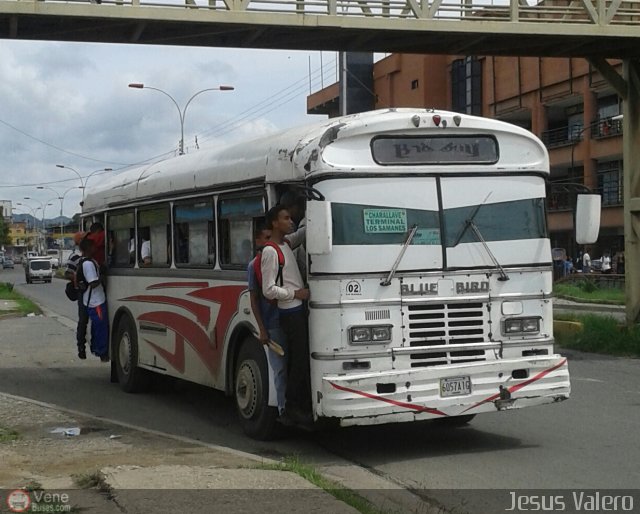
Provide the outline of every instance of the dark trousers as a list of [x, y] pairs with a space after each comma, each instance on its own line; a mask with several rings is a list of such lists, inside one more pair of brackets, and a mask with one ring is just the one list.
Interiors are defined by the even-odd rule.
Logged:
[[89, 318], [88, 312], [86, 307], [83, 303], [82, 294], [80, 296], [77, 302], [78, 304], [78, 321], [76, 331], [76, 337], [78, 349], [84, 349], [86, 345], [86, 336]]
[[309, 352], [308, 327], [307, 314], [304, 308], [289, 314], [286, 310], [280, 310], [280, 325], [286, 336], [288, 353], [287, 370], [286, 401], [285, 409], [302, 411], [307, 413], [311, 412]]

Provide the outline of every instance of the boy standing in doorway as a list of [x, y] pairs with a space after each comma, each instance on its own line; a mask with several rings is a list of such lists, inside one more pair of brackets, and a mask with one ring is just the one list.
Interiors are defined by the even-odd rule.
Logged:
[[261, 259], [261, 253], [264, 249], [271, 236], [271, 231], [263, 225], [257, 228], [255, 235], [255, 244], [258, 251], [257, 256], [248, 264], [248, 286], [250, 293], [251, 305], [259, 330], [258, 340], [264, 345], [268, 345], [270, 339], [279, 344], [285, 352], [284, 357], [271, 350], [267, 350], [267, 357], [274, 376], [278, 411], [281, 416], [284, 415], [287, 373], [287, 363], [288, 353], [286, 345], [286, 339], [279, 323], [279, 315], [277, 302], [269, 301], [263, 296], [262, 287], [256, 275], [255, 266], [256, 259]]
[[262, 286], [263, 295], [269, 300], [277, 300], [281, 326], [284, 332], [288, 346], [288, 370], [285, 411], [282, 417], [283, 424], [298, 424], [307, 425], [312, 422], [310, 399], [309, 347], [306, 309], [304, 303], [309, 297], [309, 291], [304, 285], [294, 254], [285, 240], [285, 236], [294, 230], [294, 224], [289, 212], [283, 205], [277, 205], [268, 211], [266, 216], [267, 228], [271, 229], [271, 241], [278, 245], [284, 257], [284, 264], [281, 270], [276, 250], [270, 246], [263, 249], [261, 260], [261, 268], [263, 277]]

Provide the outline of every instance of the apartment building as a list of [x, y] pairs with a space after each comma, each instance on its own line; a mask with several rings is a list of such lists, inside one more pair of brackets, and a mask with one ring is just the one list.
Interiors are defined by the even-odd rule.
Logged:
[[[622, 172], [622, 101], [602, 76], [585, 59], [518, 57], [458, 57], [454, 56], [391, 54], [373, 65], [375, 102], [376, 108], [395, 107], [431, 107], [495, 118], [527, 128], [541, 138], [549, 150], [551, 166], [550, 188], [548, 198], [549, 226], [552, 246], [565, 248], [572, 257], [578, 251], [573, 234], [573, 196], [559, 185], [573, 183], [583, 184], [602, 196], [602, 212], [600, 238], [591, 251], [592, 257], [598, 257], [607, 250], [613, 254], [624, 249]], [[333, 84], [307, 97], [307, 113], [338, 115], [338, 84]], [[611, 63], [621, 69], [621, 63]]]

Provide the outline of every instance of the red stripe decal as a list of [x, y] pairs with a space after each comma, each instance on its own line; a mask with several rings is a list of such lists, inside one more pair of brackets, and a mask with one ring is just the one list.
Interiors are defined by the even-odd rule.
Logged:
[[151, 346], [172, 366], [180, 373], [184, 373], [185, 365], [185, 350], [184, 346], [185, 342], [183, 337], [176, 333], [175, 340], [175, 351], [172, 353], [160, 347], [149, 340], [145, 339], [145, 342]]
[[[219, 369], [222, 352], [222, 345], [219, 344], [214, 348], [208, 334], [197, 324], [184, 316], [171, 312], [156, 311], [142, 314], [138, 318], [139, 321], [149, 321], [165, 327], [175, 332], [176, 336], [175, 341], [175, 353], [171, 354], [167, 352], [162, 355], [169, 355], [168, 363], [180, 365], [184, 360], [184, 344], [185, 342], [194, 349], [200, 359], [215, 376]], [[152, 345], [156, 349], [156, 345]]]
[[167, 288], [204, 288], [209, 286], [208, 282], [169, 282], [167, 283], [160, 283], [151, 285], [146, 288], [148, 290]]
[[158, 295], [135, 295], [129, 297], [123, 298], [122, 301], [128, 301], [150, 303], [173, 305], [183, 308], [195, 315], [199, 323], [208, 328], [210, 321], [210, 307], [187, 300], [173, 297]]
[[224, 336], [228, 325], [232, 317], [237, 311], [239, 295], [248, 288], [245, 284], [242, 286], [219, 286], [202, 289], [188, 293], [189, 296], [210, 301], [219, 304], [219, 311], [215, 322], [216, 340], [215, 342], [217, 346], [224, 346]]
[[433, 414], [444, 416], [448, 415], [437, 409], [426, 407], [420, 405], [409, 403], [401, 402], [364, 392], [342, 386], [329, 382], [335, 389], [352, 393], [365, 397], [408, 409], [420, 412], [427, 412]]
[[[533, 377], [521, 383], [508, 387], [507, 390], [511, 393], [515, 392], [534, 382], [539, 380], [548, 374], [563, 366], [567, 362], [566, 358], [556, 365], [552, 367], [542, 371]], [[496, 399], [500, 396], [500, 393], [497, 393], [469, 407], [460, 413], [461, 414], [468, 411], [481, 405], [492, 401]]]

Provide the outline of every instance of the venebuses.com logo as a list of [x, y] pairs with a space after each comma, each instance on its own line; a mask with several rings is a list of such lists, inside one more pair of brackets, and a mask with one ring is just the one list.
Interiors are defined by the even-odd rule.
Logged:
[[31, 504], [31, 499], [29, 493], [22, 489], [18, 489], [10, 492], [6, 499], [6, 503], [8, 507], [11, 512], [18, 513], [27, 512]]
[[24, 489], [17, 489], [9, 492], [6, 498], [6, 504], [10, 512], [15, 513], [65, 513], [71, 511], [71, 506], [69, 500], [69, 495], [66, 493], [53, 493], [42, 490], [38, 490], [28, 491]]

